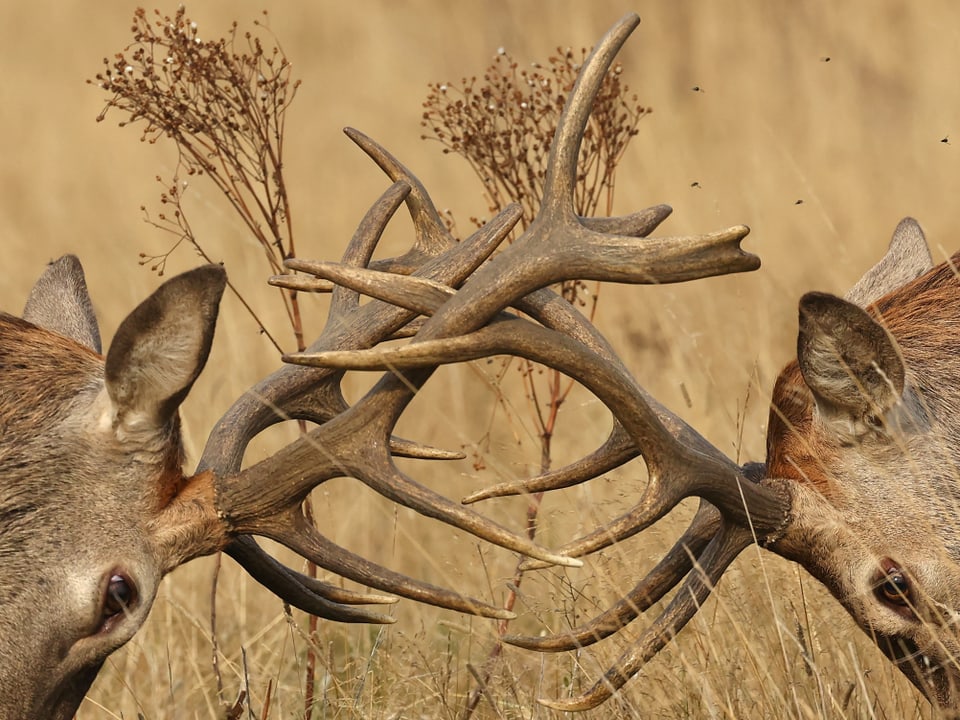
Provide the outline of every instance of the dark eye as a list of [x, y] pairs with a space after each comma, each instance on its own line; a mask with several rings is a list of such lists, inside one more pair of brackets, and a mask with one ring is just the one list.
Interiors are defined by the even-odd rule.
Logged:
[[878, 590], [884, 600], [893, 604], [904, 606], [910, 605], [912, 589], [909, 581], [899, 568], [891, 565], [885, 568], [885, 576], [883, 576], [878, 586]]
[[121, 574], [113, 574], [110, 578], [103, 604], [103, 620], [107, 620], [123, 613], [134, 605], [137, 599], [135, 587], [127, 577]]

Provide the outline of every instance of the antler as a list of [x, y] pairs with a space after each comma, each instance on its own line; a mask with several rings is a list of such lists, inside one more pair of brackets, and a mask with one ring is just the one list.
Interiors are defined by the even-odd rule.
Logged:
[[[562, 280], [587, 279], [634, 283], [668, 283], [757, 269], [760, 260], [739, 247], [749, 228], [738, 226], [705, 235], [643, 239], [670, 211], [661, 205], [627, 217], [593, 220], [578, 218], [572, 207], [579, 145], [594, 98], [615, 55], [640, 19], [630, 14], [609, 30], [585, 63], [562, 116], [551, 151], [541, 211], [521, 237], [474, 272], [460, 287], [420, 272], [408, 276], [378, 270], [395, 270], [389, 263], [370, 269], [331, 263], [296, 264], [316, 276], [427, 318], [408, 344], [390, 349], [366, 348], [311, 349], [285, 359], [314, 368], [388, 370], [376, 389], [397, 402], [387, 413], [399, 411], [438, 365], [503, 354], [517, 355], [559, 370], [591, 390], [610, 410], [616, 422], [604, 446], [571, 465], [518, 484], [499, 486], [470, 496], [465, 502], [498, 495], [545, 491], [589, 480], [641, 454], [648, 468], [648, 485], [633, 510], [562, 548], [567, 555], [582, 557], [635, 534], [655, 523], [687, 496], [699, 496], [704, 501], [689, 528], [660, 564], [616, 606], [579, 628], [548, 638], [505, 637], [507, 642], [539, 650], [569, 650], [611, 635], [676, 586], [683, 584], [670, 605], [591, 690], [581, 697], [544, 703], [562, 710], [583, 710], [601, 703], [661, 649], [690, 619], [731, 561], [752, 542], [775, 538], [786, 522], [791, 502], [784, 491], [760, 485], [750, 468], [740, 468], [684, 422], [650, 397], [630, 374], [598, 331], [575, 308], [547, 288]], [[507, 311], [511, 306], [527, 317]]]
[[[197, 472], [216, 475], [217, 509], [232, 533], [262, 535], [278, 541], [322, 567], [372, 587], [452, 609], [499, 618], [512, 617], [509, 612], [389, 571], [334, 545], [306, 522], [298, 506], [313, 488], [327, 479], [347, 475], [355, 477], [390, 499], [507, 548], [552, 563], [575, 565], [580, 562], [553, 553], [412, 481], [394, 466], [390, 453], [433, 459], [460, 457], [391, 437], [391, 431], [408, 399], [387, 378], [350, 409], [338, 388], [343, 372], [286, 367], [273, 374], [235, 403], [211, 434]], [[381, 233], [400, 203], [406, 200], [417, 229], [417, 241], [408, 256], [422, 263], [417, 272], [441, 282], [456, 284], [473, 271], [507, 235], [520, 216], [517, 208], [510, 207], [463, 243], [454, 244], [436, 230], [443, 225], [419, 182], [398, 179], [371, 209], [359, 227], [343, 258], [348, 267], [367, 264]], [[309, 612], [340, 620], [385, 621], [382, 616], [342, 605], [347, 602], [384, 602], [383, 596], [349, 595], [290, 570], [263, 553], [250, 537], [240, 537], [227, 549], [251, 574], [293, 604]], [[378, 302], [359, 306], [359, 294], [342, 288], [334, 291], [328, 324], [310, 351], [370, 346], [397, 333], [413, 318], [413, 313]], [[320, 426], [263, 462], [240, 471], [241, 458], [251, 438], [273, 423], [290, 418], [317, 422]], [[412, 177], [383, 150], [384, 162], [392, 162], [398, 176]], [[295, 285], [284, 277], [275, 284]]]

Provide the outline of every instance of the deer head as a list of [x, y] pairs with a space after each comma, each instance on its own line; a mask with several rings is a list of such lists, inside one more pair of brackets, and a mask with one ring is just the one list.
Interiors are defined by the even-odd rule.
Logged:
[[[957, 709], [960, 704], [960, 533], [957, 526], [957, 473], [960, 461], [954, 441], [957, 425], [960, 335], [956, 331], [960, 285], [953, 261], [925, 272], [932, 264], [920, 227], [909, 217], [899, 224], [887, 256], [844, 299], [812, 292], [801, 299], [798, 358], [781, 373], [774, 388], [768, 435], [767, 476], [792, 489], [794, 519], [788, 531], [770, 547], [776, 552], [799, 562], [824, 583], [891, 660], [928, 696], [944, 708]], [[905, 254], [906, 258], [893, 264], [889, 259]]]
[[178, 407], [206, 362], [226, 276], [220, 267], [204, 267], [170, 281], [122, 322], [105, 361], [101, 358], [99, 334], [78, 260], [70, 255], [51, 265], [33, 289], [22, 319], [0, 314], [0, 532], [0, 617], [6, 630], [0, 642], [0, 717], [71, 717], [106, 656], [129, 639], [146, 618], [162, 575], [176, 564], [167, 544], [157, 540], [155, 520], [184, 489]]

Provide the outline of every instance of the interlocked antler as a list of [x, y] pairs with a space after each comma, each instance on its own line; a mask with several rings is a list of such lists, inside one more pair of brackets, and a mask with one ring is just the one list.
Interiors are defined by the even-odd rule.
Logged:
[[[321, 566], [372, 587], [449, 608], [494, 617], [511, 617], [510, 613], [455, 593], [417, 582], [370, 563], [331, 543], [305, 521], [299, 506], [306, 494], [324, 480], [345, 475], [356, 477], [386, 497], [426, 515], [440, 519], [494, 543], [547, 562], [571, 565], [580, 562], [556, 555], [408, 479], [394, 466], [390, 453], [425, 458], [460, 457], [392, 438], [391, 431], [406, 403], [406, 388], [399, 389], [384, 381], [349, 409], [338, 390], [342, 372], [285, 367], [256, 387], [236, 403], [213, 431], [200, 464], [200, 471], [212, 470], [218, 477], [231, 479], [218, 485], [217, 507], [234, 532], [262, 535], [277, 540]], [[511, 207], [463, 243], [453, 245], [435, 231], [440, 220], [417, 184], [398, 180], [368, 213], [345, 254], [344, 263], [366, 265], [386, 223], [403, 200], [407, 201], [419, 235], [411, 255], [426, 259], [419, 271], [439, 282], [457, 284], [480, 264], [513, 227], [520, 213]], [[379, 596], [354, 596], [285, 568], [261, 551], [250, 537], [234, 541], [227, 551], [259, 579], [291, 603], [310, 612], [341, 620], [384, 621], [384, 617], [341, 605], [347, 602], [383, 602]], [[317, 352], [330, 348], [363, 348], [395, 335], [414, 317], [410, 312], [378, 302], [360, 306], [357, 293], [339, 288], [334, 294], [328, 325], [310, 350]], [[267, 426], [285, 418], [309, 420], [321, 425], [281, 452], [240, 473], [239, 464], [249, 439]]]
[[[583, 626], [557, 636], [542, 638], [506, 637], [507, 642], [543, 651], [572, 650], [612, 634], [679, 584], [684, 583], [668, 607], [592, 689], [578, 699], [545, 702], [556, 709], [575, 710], [596, 706], [621, 686], [690, 619], [732, 559], [752, 541], [775, 536], [786, 521], [790, 500], [779, 492], [757, 484], [704, 438], [648, 395], [632, 377], [597, 330], [568, 303], [547, 288], [563, 280], [586, 279], [634, 283], [670, 283], [757, 269], [760, 260], [738, 246], [749, 230], [743, 225], [700, 236], [644, 238], [670, 211], [662, 205], [623, 218], [589, 219], [577, 217], [572, 206], [579, 146], [593, 100], [614, 57], [640, 19], [630, 14], [609, 30], [584, 65], [560, 121], [552, 148], [541, 211], [521, 237], [470, 275], [461, 286], [418, 271], [409, 276], [337, 263], [297, 263], [294, 267], [427, 318], [408, 344], [395, 348], [311, 349], [286, 360], [318, 368], [388, 370], [374, 391], [396, 400], [387, 412], [392, 420], [438, 365], [503, 354], [516, 355], [555, 368], [587, 387], [609, 408], [616, 422], [608, 440], [595, 452], [570, 465], [521, 483], [499, 486], [467, 498], [468, 502], [487, 497], [548, 490], [584, 482], [642, 454], [648, 468], [649, 484], [634, 509], [562, 549], [570, 557], [590, 554], [651, 526], [685, 497], [700, 496], [704, 501], [689, 528], [661, 563], [613, 608]], [[396, 180], [396, 164], [378, 161]], [[526, 317], [506, 311], [512, 306]]]

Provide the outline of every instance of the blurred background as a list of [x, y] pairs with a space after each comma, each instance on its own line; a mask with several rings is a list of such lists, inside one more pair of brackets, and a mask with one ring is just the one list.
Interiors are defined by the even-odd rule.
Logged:
[[[267, 5], [270, 26], [303, 83], [287, 118], [286, 171], [301, 258], [337, 259], [363, 213], [389, 183], [339, 131], [347, 125], [363, 130], [399, 156], [466, 231], [469, 217], [488, 213], [477, 182], [463, 161], [420, 139], [426, 85], [481, 74], [501, 46], [522, 62], [544, 60], [560, 46], [589, 47], [618, 17], [635, 10], [643, 21], [620, 55], [625, 81], [652, 110], [619, 166], [615, 212], [619, 214], [662, 202], [675, 209], [658, 234], [696, 234], [742, 223], [753, 228], [744, 247], [763, 258], [759, 272], [678, 286], [603, 288], [596, 321], [646, 388], [734, 458], [762, 459], [769, 387], [795, 345], [797, 299], [809, 289], [843, 293], [882, 253], [897, 222], [908, 214], [920, 219], [938, 262], [956, 250], [954, 202], [960, 187], [960, 6], [947, 0], [863, 2], [571, 2], [257, 2], [192, 3], [187, 9], [203, 38], [224, 35], [233, 19], [248, 28]], [[0, 244], [6, 270], [0, 283], [0, 309], [17, 314], [43, 264], [70, 251], [82, 258], [106, 343], [120, 321], [161, 279], [138, 263], [138, 253], [159, 254], [172, 240], [143, 222], [142, 205], [153, 211], [177, 161], [171, 145], [140, 143], [138, 129], [118, 127], [119, 113], [95, 123], [107, 96], [87, 83], [127, 42], [135, 4], [37, 0], [3, 5], [0, 26]], [[929, 711], [815, 583], [776, 558], [747, 552], [700, 620], [625, 692], [619, 712], [655, 717], [907, 717]], [[494, 635], [493, 625], [403, 603], [392, 630], [322, 627], [326, 717], [454, 717], [472, 684], [465, 662], [482, 665]], [[149, 626], [109, 664], [80, 717], [214, 717], [217, 697], [209, 665], [209, 561], [199, 561], [167, 580]], [[411, 574], [499, 601], [515, 560], [501, 553], [482, 564], [477, 542], [376, 499], [356, 482], [343, 480], [320, 490], [317, 511], [323, 531], [349, 547]], [[485, 466], [411, 470], [451, 497], [531, 471], [539, 454], [519, 423], [495, 427], [491, 446], [476, 449], [493, 416], [485, 369], [465, 367], [440, 372], [403, 420], [402, 435], [483, 455]], [[275, 698], [269, 718], [303, 716], [303, 618], [287, 621], [278, 602], [228, 566], [218, 601], [228, 695], [249, 680], [258, 713], [267, 695]], [[226, 297], [211, 362], [183, 410], [195, 458], [213, 422], [243, 390], [277, 366], [279, 359], [235, 298]], [[197, 179], [185, 201], [197, 235], [288, 349], [294, 345], [260, 251], [212, 187]], [[481, 704], [476, 717], [551, 717], [533, 698], [576, 691], [624, 647], [622, 643], [580, 658], [541, 659], [511, 651], [500, 707]], [[682, 527], [683, 511], [643, 537], [630, 541], [569, 583], [586, 597], [581, 620], [633, 584]], [[632, 467], [548, 504], [544, 542], [555, 546], [636, 500], [643, 469]], [[601, 442], [610, 424], [594, 399], [576, 394], [563, 412], [556, 462], [573, 460]], [[410, 242], [409, 221], [398, 216], [386, 235], [383, 254], [394, 254]], [[531, 606], [545, 613], [562, 602], [562, 583], [549, 580]], [[522, 528], [523, 501], [482, 508], [502, 521]], [[326, 301], [306, 298], [308, 335], [320, 329]], [[168, 275], [199, 262], [185, 247], [169, 260]], [[252, 460], [292, 432], [288, 428], [254, 448]], [[346, 385], [355, 397], [372, 379], [359, 377]]]

